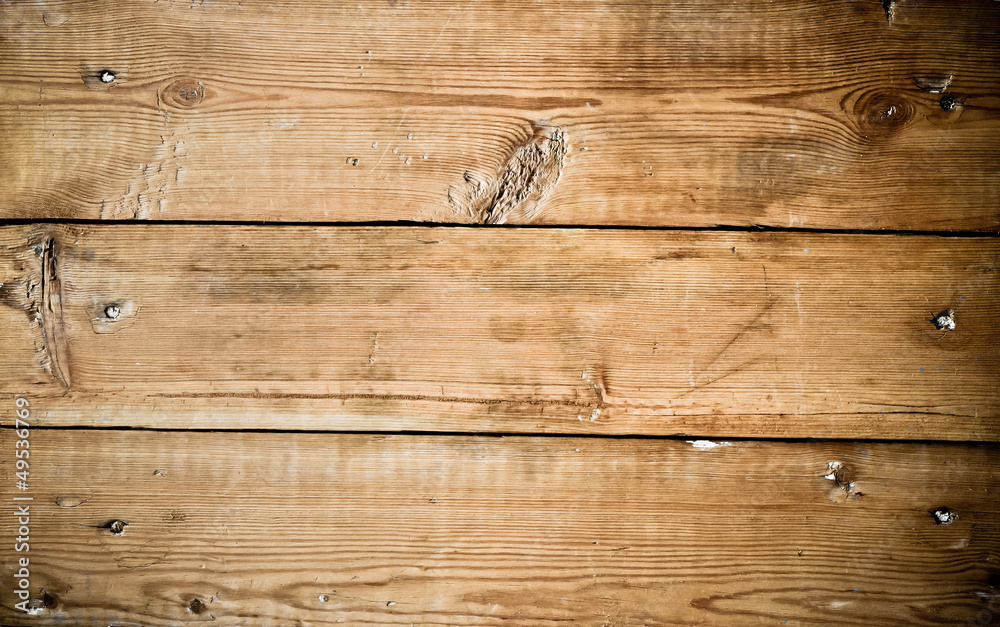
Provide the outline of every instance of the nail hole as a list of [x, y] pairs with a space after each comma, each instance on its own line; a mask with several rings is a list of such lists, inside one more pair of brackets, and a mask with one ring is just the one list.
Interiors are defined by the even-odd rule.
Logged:
[[946, 95], [939, 100], [939, 104], [942, 109], [946, 111], [952, 111], [956, 109], [963, 104], [961, 101], [954, 97], [949, 95]]
[[125, 528], [130, 524], [124, 521], [119, 520], [115, 520], [107, 523], [101, 526], [101, 527], [109, 530], [113, 535], [122, 536], [124, 533]]
[[26, 614], [31, 615], [39, 615], [43, 613], [45, 609], [45, 605], [43, 600], [39, 599], [32, 599], [27, 602], [26, 610], [24, 610]]
[[108, 84], [114, 82], [116, 79], [116, 74], [110, 70], [105, 69], [99, 73], [99, 77], [102, 83]]
[[947, 525], [953, 523], [958, 517], [958, 513], [946, 507], [936, 509], [932, 512], [936, 523], [940, 525]]
[[931, 321], [938, 330], [950, 331], [955, 329], [956, 325], [954, 317], [955, 311], [952, 309], [948, 309], [932, 316]]

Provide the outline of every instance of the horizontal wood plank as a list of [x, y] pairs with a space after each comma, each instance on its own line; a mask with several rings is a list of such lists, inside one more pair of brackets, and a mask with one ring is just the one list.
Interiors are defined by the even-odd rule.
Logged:
[[72, 218], [309, 221], [397, 221], [701, 226], [722, 224], [861, 229], [996, 230], [1000, 225], [999, 4], [989, 0], [754, 2], [504, 1], [135, 0], [111, 3], [69, 0], [40, 3], [12, 0], [0, 4], [0, 218]]
[[[995, 445], [728, 442], [724, 443], [578, 438], [504, 438], [46, 430], [31, 432], [30, 550], [16, 554], [10, 541], [17, 534], [9, 495], [14, 482], [11, 458], [4, 455], [0, 556], [6, 583], [19, 556], [30, 558], [30, 599], [41, 613], [29, 616], [16, 612], [9, 582], [0, 593], [3, 625], [154, 626], [209, 622], [214, 625], [500, 625], [662, 625], [861, 624], [898, 625], [965, 624], [998, 603], [1000, 524]], [[2, 451], [14, 450], [13, 430], [1, 429]]]
[[[1000, 411], [1000, 281], [997, 270], [1000, 242], [993, 238], [555, 229], [271, 227], [144, 225], [37, 226], [0, 229], [0, 328], [7, 344], [0, 358], [0, 394], [30, 396], [47, 425], [238, 429], [417, 430], [740, 436], [997, 440]], [[937, 317], [950, 313], [953, 329]]]

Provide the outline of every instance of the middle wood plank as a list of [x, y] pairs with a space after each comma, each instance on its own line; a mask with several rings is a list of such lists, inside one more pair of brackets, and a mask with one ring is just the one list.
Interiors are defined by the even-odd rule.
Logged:
[[[1000, 387], [998, 243], [997, 239], [785, 233], [662, 232], [576, 229], [205, 227], [167, 225], [59, 226], [37, 225], [0, 229], [0, 332], [11, 341], [0, 360], [0, 393], [30, 395], [47, 424], [224, 428], [355, 429], [659, 434], [722, 436], [908, 438], [996, 440]], [[953, 311], [954, 330], [936, 328], [934, 315]]]

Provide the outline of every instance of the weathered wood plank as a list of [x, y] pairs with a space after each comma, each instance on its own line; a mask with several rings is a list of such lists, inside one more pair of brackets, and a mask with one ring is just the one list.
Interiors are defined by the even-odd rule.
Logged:
[[244, 0], [10, 2], [0, 4], [0, 217], [46, 219], [74, 217], [316, 221], [395, 220], [645, 225], [768, 225], [830, 228], [995, 229], [1000, 225], [1000, 98], [1000, 4], [989, 1], [894, 1], [891, 22], [879, 0], [799, 2], [644, 2], [396, 1], [380, 2]]
[[[30, 552], [14, 553], [10, 494], [14, 481], [10, 458], [4, 455], [0, 552], [5, 582], [11, 581], [14, 557], [30, 557], [30, 597], [48, 604], [38, 616], [14, 613], [12, 590], [5, 584], [0, 619], [6, 625], [173, 625], [204, 620], [216, 625], [420, 624], [629, 625], [871, 624], [892, 625], [963, 624], [988, 607], [997, 610], [1000, 538], [996, 447], [980, 445], [732, 442], [707, 451], [685, 442], [580, 438], [493, 438], [344, 435], [34, 430], [31, 435]], [[958, 516], [949, 524], [938, 524], [933, 513], [945, 507]], [[13, 430], [1, 429], [2, 451], [13, 451]], [[106, 526], [117, 519], [128, 524], [119, 536]], [[839, 463], [839, 482], [825, 477]]]
[[[997, 440], [1000, 411], [1000, 310], [997, 239], [818, 234], [631, 231], [572, 229], [211, 227], [164, 225], [38, 226], [3, 227], [0, 326], [7, 347], [0, 356], [0, 393], [34, 397], [45, 424], [69, 426], [152, 426], [220, 428], [358, 429], [669, 434], [728, 436]], [[937, 329], [932, 317], [952, 309], [955, 329]]]

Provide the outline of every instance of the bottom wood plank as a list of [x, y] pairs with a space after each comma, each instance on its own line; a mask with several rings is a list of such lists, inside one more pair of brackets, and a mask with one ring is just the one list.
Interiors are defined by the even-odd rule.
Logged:
[[[2, 464], [2, 625], [349, 625], [521, 625], [862, 624], [901, 625], [995, 622], [1000, 614], [1000, 527], [996, 445], [894, 443], [701, 441], [557, 437], [441, 437], [350, 434], [32, 430], [28, 490], [16, 490], [16, 432], [1, 429]], [[20, 558], [28, 558], [29, 615], [17, 610]], [[14, 551], [18, 532], [30, 531], [29, 551]], [[27, 504], [30, 514], [23, 530], [14, 510]]]

